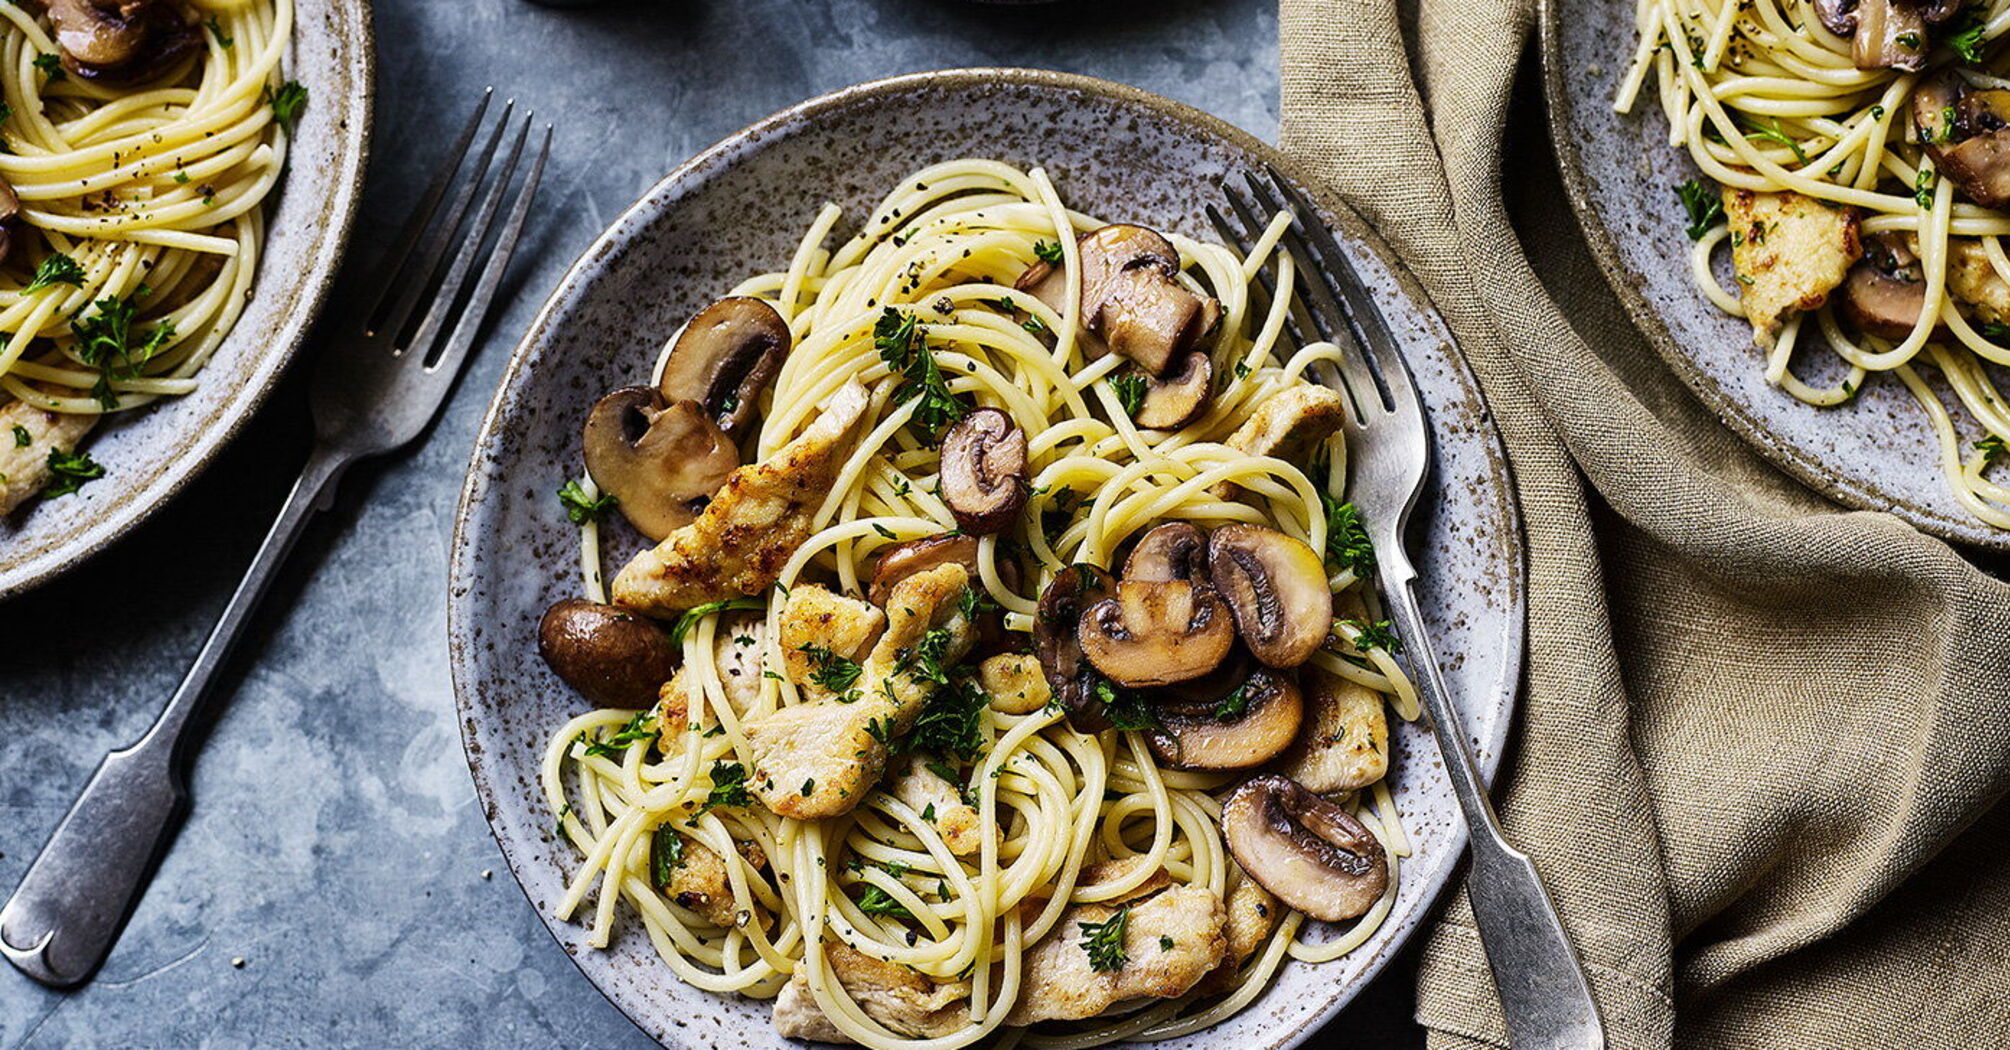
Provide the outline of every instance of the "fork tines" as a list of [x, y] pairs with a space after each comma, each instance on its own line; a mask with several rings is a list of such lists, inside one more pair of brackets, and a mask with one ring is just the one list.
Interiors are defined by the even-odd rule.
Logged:
[[[1246, 253], [1268, 226], [1268, 216], [1288, 211], [1294, 219], [1281, 235], [1278, 243], [1291, 258], [1304, 295], [1295, 297], [1286, 320], [1287, 332], [1300, 343], [1323, 339], [1342, 347], [1340, 371], [1359, 415], [1365, 419], [1415, 400], [1414, 390], [1394, 337], [1350, 260], [1309, 203], [1273, 170], [1259, 174], [1245, 171], [1226, 176], [1218, 185], [1238, 223], [1233, 223], [1211, 204], [1205, 210], [1219, 234]], [[1259, 270], [1259, 289], [1268, 296], [1277, 294], [1268, 270]]]
[[[406, 221], [397, 242], [376, 267], [377, 285], [364, 297], [365, 339], [397, 355], [415, 357], [431, 370], [453, 373], [470, 348], [520, 238], [550, 151], [552, 128], [547, 125], [505, 217], [497, 219], [522, 162], [533, 131], [534, 115], [515, 116], [515, 101], [505, 101], [499, 118], [485, 136], [480, 135], [494, 95], [487, 91], [471, 119], [449, 149], [443, 164]], [[493, 163], [506, 136], [511, 141], [505, 158], [498, 168]], [[467, 153], [478, 137], [484, 143], [469, 166]], [[470, 288], [477, 262], [488, 260]], [[421, 304], [431, 304], [419, 315]]]

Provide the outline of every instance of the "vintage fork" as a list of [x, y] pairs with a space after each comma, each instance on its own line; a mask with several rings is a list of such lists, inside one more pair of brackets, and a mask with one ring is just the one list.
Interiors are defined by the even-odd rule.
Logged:
[[[369, 312], [320, 356], [310, 391], [316, 444], [286, 503], [183, 682], [141, 740], [106, 756], [0, 912], [0, 953], [31, 978], [56, 987], [74, 986], [89, 978], [106, 958], [188, 807], [186, 768], [195, 742], [189, 728], [204, 706], [210, 684], [310, 517], [331, 505], [337, 480], [358, 459], [393, 451], [418, 437], [441, 407], [475, 339], [521, 235], [549, 152], [552, 131], [548, 124], [506, 213], [501, 212], [532, 135], [532, 118], [517, 119], [509, 102], [465, 177], [458, 175], [491, 107], [486, 95], [377, 272], [381, 276], [358, 302], [371, 304]], [[499, 146], [515, 127], [506, 161], [489, 177]]]
[[[1377, 554], [1377, 577], [1470, 833], [1473, 860], [1468, 889], [1513, 1046], [1520, 1050], [1595, 1050], [1604, 1046], [1602, 1023], [1584, 972], [1531, 859], [1505, 841], [1470, 749], [1459, 712], [1446, 690], [1414, 593], [1415, 572], [1403, 541], [1411, 514], [1426, 486], [1431, 451], [1425, 412], [1395, 338], [1351, 263], [1312, 208], [1274, 172], [1232, 175], [1220, 184], [1237, 224], [1209, 204], [1208, 217], [1224, 238], [1247, 252], [1274, 215], [1289, 210], [1295, 218], [1278, 243], [1289, 253], [1305, 292], [1292, 307], [1288, 328], [1301, 342], [1325, 338], [1342, 348], [1339, 379], [1348, 404], [1349, 495], [1360, 511]], [[1266, 274], [1261, 291], [1277, 294]]]

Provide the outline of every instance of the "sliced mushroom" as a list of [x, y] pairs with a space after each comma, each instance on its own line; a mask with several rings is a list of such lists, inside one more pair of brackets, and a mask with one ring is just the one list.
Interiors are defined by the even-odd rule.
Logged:
[[1961, 9], [1961, 0], [1816, 0], [1817, 14], [1827, 28], [1840, 35], [1852, 36], [1852, 60], [1859, 70], [1890, 68], [1912, 71], [1922, 69], [1932, 46], [1930, 27], [1944, 23]]
[[697, 401], [687, 400], [665, 405], [656, 389], [638, 386], [616, 389], [594, 405], [585, 424], [582, 440], [586, 469], [600, 489], [616, 498], [618, 508], [637, 530], [657, 542], [696, 518], [705, 503], [740, 465], [739, 451], [731, 439], [720, 430]]
[[127, 84], [156, 77], [202, 46], [199, 28], [183, 16], [176, 5], [164, 0], [49, 0], [47, 10], [65, 69], [82, 79]]
[[671, 679], [681, 663], [681, 651], [660, 627], [640, 615], [615, 607], [574, 598], [562, 600], [551, 606], [541, 620], [538, 637], [540, 654], [559, 677], [591, 701], [602, 706], [641, 709], [656, 705], [662, 685]]
[[1849, 36], [1854, 33], [1856, 26], [1855, 12], [1859, 0], [1814, 0], [1814, 5], [1819, 19], [1829, 31], [1839, 36]]
[[1084, 611], [1077, 632], [1084, 653], [1101, 673], [1123, 686], [1138, 687], [1167, 685], [1196, 678], [1219, 666], [1236, 638], [1232, 616], [1212, 588], [1202, 581], [1128, 581], [1119, 582], [1115, 596], [1105, 599]]
[[1258, 660], [1270, 667], [1287, 668], [1303, 664], [1323, 643], [1332, 626], [1333, 599], [1320, 555], [1304, 542], [1265, 526], [1237, 523], [1216, 528], [1209, 540], [1210, 577], [1230, 607], [1240, 636]]
[[[908, 578], [943, 564], [955, 563], [962, 566], [975, 587], [981, 589], [978, 539], [973, 536], [946, 533], [901, 543], [886, 549], [875, 564], [867, 598], [884, 609], [895, 585]], [[993, 608], [980, 612], [975, 621], [977, 639], [972, 648], [972, 656], [978, 660], [1023, 646], [1024, 636], [1014, 637], [1004, 629], [1002, 610]], [[995, 564], [1000, 583], [1009, 590], [1016, 590], [1020, 582], [1018, 563], [1001, 557]]]
[[1856, 329], [1892, 339], [1903, 339], [1913, 331], [1925, 302], [1925, 282], [1919, 259], [1911, 251], [1900, 235], [1887, 233], [1864, 238], [1864, 255], [1850, 270], [1843, 286], [1839, 307], [1841, 313]]
[[11, 255], [13, 244], [13, 236], [19, 224], [20, 201], [12, 186], [0, 178], [0, 265], [4, 265]]
[[1271, 759], [1293, 744], [1304, 716], [1301, 690], [1289, 675], [1264, 668], [1249, 671], [1245, 660], [1241, 678], [1210, 694], [1192, 690], [1170, 690], [1155, 698], [1154, 711], [1161, 725], [1147, 737], [1155, 756], [1172, 767], [1191, 770], [1228, 770], [1252, 768]]
[[1077, 564], [1060, 570], [1044, 591], [1037, 607], [1034, 628], [1035, 649], [1052, 696], [1060, 701], [1072, 726], [1082, 732], [1096, 732], [1110, 727], [1103, 702], [1096, 696], [1098, 674], [1085, 657], [1077, 629], [1085, 610], [1103, 600], [1116, 589], [1116, 581], [1100, 567]]
[[2010, 204], [2010, 90], [1972, 88], [1951, 72], [1921, 83], [1914, 95], [1914, 121], [1941, 174], [1954, 182], [1973, 202], [1992, 209]]
[[1147, 376], [1144, 400], [1134, 419], [1139, 427], [1156, 430], [1176, 430], [1193, 422], [1205, 412], [1212, 395], [1213, 367], [1211, 357], [1206, 352], [1195, 351], [1185, 354], [1184, 361], [1173, 374], [1163, 378]]
[[792, 342], [788, 324], [768, 302], [749, 297], [730, 297], [711, 304], [695, 315], [678, 335], [657, 385], [666, 401], [693, 400], [700, 403], [722, 432], [736, 439], [753, 416], [759, 396], [779, 371]]
[[1083, 236], [1078, 243], [1081, 262], [1081, 313], [1086, 327], [1101, 337], [1111, 350], [1131, 360], [1151, 374], [1163, 377], [1185, 352], [1196, 349], [1211, 335], [1221, 316], [1219, 301], [1199, 296], [1176, 280], [1180, 262], [1176, 248], [1160, 234], [1142, 226], [1116, 223]]
[[1222, 827], [1231, 853], [1246, 872], [1273, 895], [1317, 920], [1337, 922], [1367, 913], [1388, 886], [1388, 860], [1380, 841], [1350, 813], [1283, 776], [1256, 776], [1238, 787], [1223, 806]]
[[1190, 522], [1174, 521], [1153, 528], [1141, 538], [1124, 563], [1123, 579], [1144, 582], [1159, 582], [1208, 579], [1207, 534]]
[[1024, 504], [1028, 494], [1026, 479], [1028, 459], [1027, 437], [1004, 412], [993, 408], [977, 409], [951, 427], [943, 439], [940, 454], [941, 492], [958, 524], [966, 533], [983, 536], [1007, 529]]

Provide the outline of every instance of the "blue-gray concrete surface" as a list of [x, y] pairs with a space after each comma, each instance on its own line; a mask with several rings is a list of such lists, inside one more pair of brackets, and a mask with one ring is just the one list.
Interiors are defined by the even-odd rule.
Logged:
[[[1035, 65], [1117, 78], [1201, 107], [1270, 139], [1277, 123], [1276, 15], [1271, 0], [1066, 1], [1046, 7], [984, 7], [946, 0], [637, 0], [566, 9], [507, 0], [378, 0], [379, 84], [373, 168], [350, 272], [375, 257], [484, 85], [495, 85], [556, 123], [558, 152], [534, 229], [501, 313], [438, 427], [410, 454], [351, 475], [338, 508], [312, 529], [222, 683], [225, 705], [194, 773], [194, 810], [113, 956], [92, 985], [53, 993], [0, 965], [0, 1047], [641, 1047], [652, 1045], [597, 994], [549, 939], [503, 867], [476, 801], [457, 735], [446, 662], [444, 601], [452, 516], [474, 431], [510, 348], [565, 267], [622, 208], [680, 161], [739, 127], [803, 98], [877, 76], [958, 65]], [[12, 888], [101, 755], [136, 738], [172, 689], [251, 553], [307, 448], [304, 401], [297, 373], [234, 448], [168, 510], [71, 577], [0, 607], [0, 892]], [[1417, 1045], [1404, 963], [1313, 1045]]]

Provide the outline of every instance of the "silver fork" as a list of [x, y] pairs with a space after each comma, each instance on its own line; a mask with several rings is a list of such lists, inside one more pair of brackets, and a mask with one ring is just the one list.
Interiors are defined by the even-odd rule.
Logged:
[[[1289, 312], [1289, 331], [1302, 342], [1325, 338], [1342, 348], [1339, 378], [1350, 412], [1344, 430], [1349, 452], [1349, 495], [1360, 511], [1377, 555], [1377, 577], [1470, 834], [1472, 854], [1469, 894], [1513, 1046], [1521, 1050], [1595, 1050], [1604, 1046], [1602, 1023], [1584, 972], [1531, 859], [1505, 841], [1455, 706], [1447, 692], [1413, 591], [1416, 575], [1403, 541], [1412, 512], [1426, 487], [1431, 450], [1425, 411], [1394, 337], [1350, 261], [1310, 206], [1275, 172], [1225, 178], [1220, 186], [1239, 226], [1209, 204], [1208, 217], [1225, 239], [1247, 251], [1272, 215], [1292, 211], [1295, 221], [1280, 240], [1305, 288]], [[1265, 275], [1261, 290], [1275, 296], [1274, 283]]]
[[[487, 116], [492, 96], [486, 95], [378, 271], [383, 276], [362, 302], [372, 304], [362, 323], [336, 339], [319, 361], [310, 390], [316, 445], [272, 528], [180, 686], [140, 741], [106, 756], [0, 912], [0, 954], [33, 979], [61, 988], [88, 980], [107, 956], [188, 808], [186, 768], [195, 742], [189, 728], [204, 706], [210, 684], [311, 516], [331, 506], [337, 480], [356, 460], [396, 450], [421, 434], [443, 403], [485, 317], [524, 227], [549, 150], [552, 129], [548, 126], [506, 214], [497, 221], [531, 137], [532, 118], [514, 119], [514, 102], [507, 104], [466, 177], [457, 176]], [[490, 167], [505, 136], [513, 139], [505, 162], [491, 176]], [[478, 279], [468, 284], [491, 239]], [[411, 323], [421, 304], [428, 306], [415, 327]]]

